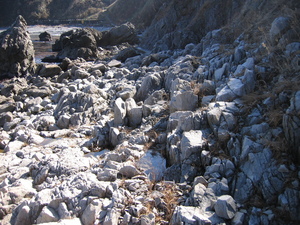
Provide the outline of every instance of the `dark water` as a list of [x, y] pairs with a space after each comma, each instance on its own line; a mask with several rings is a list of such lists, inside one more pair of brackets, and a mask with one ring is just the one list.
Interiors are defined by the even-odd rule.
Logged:
[[[41, 63], [43, 58], [47, 56], [54, 55], [54, 56], [57, 55], [57, 52], [52, 52], [52, 44], [54, 44], [56, 39], [58, 39], [58, 37], [51, 41], [47, 42], [41, 41], [39, 41], [39, 38], [35, 39], [35, 37], [32, 37], [32, 41], [34, 46], [35, 52], [35, 59], [36, 63]], [[53, 39], [53, 37], [51, 38]]]

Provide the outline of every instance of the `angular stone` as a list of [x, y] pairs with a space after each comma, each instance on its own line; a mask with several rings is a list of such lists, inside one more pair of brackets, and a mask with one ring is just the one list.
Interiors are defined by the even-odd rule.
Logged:
[[29, 206], [23, 206], [21, 210], [19, 212], [16, 219], [15, 224], [16, 225], [31, 225], [30, 210]]
[[161, 89], [163, 82], [163, 80], [160, 74], [156, 73], [155, 73], [147, 75], [145, 78], [144, 78], [140, 87], [136, 95], [136, 100], [139, 101], [143, 101], [151, 94], [156, 90], [157, 90]]
[[142, 123], [143, 109], [143, 107], [141, 106], [140, 106], [132, 108], [129, 112], [128, 115], [129, 126], [135, 128]]
[[66, 115], [61, 115], [57, 121], [57, 126], [62, 129], [68, 128], [70, 123], [70, 116]]
[[119, 144], [118, 136], [120, 133], [118, 129], [116, 128], [111, 127], [110, 129], [109, 136], [110, 144], [111, 142], [112, 146], [117, 146], [115, 145]]
[[183, 162], [188, 159], [193, 155], [195, 154], [199, 155], [199, 159], [200, 157], [203, 144], [202, 135], [202, 131], [190, 131], [188, 132], [184, 132], [181, 141], [181, 161]]
[[87, 206], [83, 212], [81, 217], [81, 221], [83, 225], [94, 225], [96, 219], [99, 215], [99, 213], [102, 209], [102, 201], [98, 199], [95, 199]]
[[222, 101], [229, 102], [233, 100], [237, 97], [235, 93], [226, 85], [226, 86], [221, 89], [217, 94], [216, 97], [216, 101]]
[[214, 207], [217, 215], [225, 219], [233, 219], [237, 211], [237, 207], [235, 202], [233, 198], [229, 195], [223, 195], [219, 197], [218, 197], [217, 201]]
[[186, 92], [179, 93], [175, 95], [171, 98], [170, 105], [170, 112], [183, 111], [193, 111], [197, 108], [198, 104], [198, 96], [196, 95], [191, 91], [184, 91]]
[[42, 210], [37, 219], [37, 224], [44, 223], [52, 222], [56, 222], [59, 221], [59, 217], [55, 211], [55, 210], [50, 207], [46, 206], [44, 206]]
[[245, 93], [245, 87], [241, 80], [236, 78], [230, 78], [228, 83], [227, 84], [228, 86], [234, 94], [240, 97], [244, 95], [245, 95], [246, 91]]
[[114, 126], [120, 126], [124, 125], [124, 119], [126, 115], [126, 107], [125, 103], [121, 98], [117, 98], [114, 105]]
[[195, 215], [199, 215], [203, 214], [203, 213], [200, 208], [196, 207], [186, 206], [177, 206], [174, 211], [172, 218], [170, 222], [172, 224], [187, 224], [192, 225], [197, 224], [197, 220], [195, 216]]

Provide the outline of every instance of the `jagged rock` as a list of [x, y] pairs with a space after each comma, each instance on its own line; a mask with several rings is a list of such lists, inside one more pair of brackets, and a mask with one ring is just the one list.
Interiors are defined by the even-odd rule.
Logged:
[[115, 60], [111, 60], [107, 65], [110, 67], [119, 67], [123, 64], [119, 61], [114, 59]]
[[245, 217], [245, 213], [239, 212], [238, 211], [235, 215], [235, 216], [232, 220], [232, 224], [235, 225], [242, 225]]
[[28, 32], [27, 33], [26, 28], [27, 24], [25, 20], [22, 16], [18, 16], [16, 20], [10, 28], [0, 34], [0, 42], [2, 43], [0, 49], [0, 79], [7, 78], [11, 78], [15, 76], [19, 77], [28, 75], [33, 73], [35, 69], [34, 54], [34, 48]]
[[116, 128], [112, 128], [114, 127], [110, 128], [109, 136], [110, 144], [111, 142], [112, 146], [115, 146], [119, 144], [119, 141], [118, 136], [120, 133], [118, 129]]
[[81, 221], [83, 225], [92, 225], [94, 224], [97, 217], [98, 217], [99, 213], [102, 209], [102, 201], [98, 199], [94, 199], [96, 200], [92, 200], [85, 209], [81, 217]]
[[132, 47], [128, 47], [128, 48], [122, 50], [117, 54], [115, 58], [118, 60], [122, 61], [120, 62], [125, 62], [126, 60], [126, 59], [136, 56], [140, 54], [136, 48]]
[[61, 60], [67, 57], [70, 59], [75, 59], [79, 57], [88, 60], [96, 59], [100, 55], [98, 48], [100, 41], [102, 37], [102, 33], [92, 28], [81, 28], [83, 29], [71, 30], [66, 32], [61, 35], [59, 41], [58, 39], [52, 47], [53, 51], [60, 51], [56, 57]]
[[70, 116], [66, 115], [62, 115], [58, 118], [57, 122], [57, 126], [62, 129], [68, 128], [70, 123]]
[[16, 225], [31, 225], [30, 210], [29, 206], [24, 206], [19, 212], [16, 219], [15, 224]]
[[139, 126], [137, 125], [140, 125], [142, 121], [143, 115], [143, 108], [142, 106], [138, 106], [138, 107], [131, 108], [129, 112], [128, 111], [128, 116], [129, 126], [135, 128]]
[[5, 152], [11, 152], [9, 151], [14, 152], [19, 150], [24, 146], [24, 142], [16, 140], [14, 141], [12, 141], [7, 144], [4, 149]]
[[114, 126], [120, 126], [124, 125], [124, 119], [126, 115], [126, 107], [125, 103], [121, 98], [117, 98], [114, 105]]
[[[197, 158], [195, 158], [196, 155], [200, 155], [202, 148], [203, 144], [202, 135], [202, 131], [190, 131], [188, 132], [184, 132], [181, 141], [181, 161], [183, 162], [192, 158], [194, 158], [195, 159], [191, 161], [197, 161]], [[194, 155], [193, 157], [191, 156]]]
[[163, 80], [160, 74], [156, 73], [152, 73], [154, 74], [148, 74], [143, 80], [140, 88], [139, 88], [137, 93], [136, 96], [137, 101], [143, 101], [153, 92], [157, 90], [161, 89]]
[[39, 34], [39, 37], [40, 41], [51, 41], [52, 39], [51, 34], [46, 31], [44, 32]]
[[57, 209], [60, 220], [65, 219], [71, 219], [72, 217], [71, 218], [71, 214], [68, 210], [66, 203], [62, 202], [60, 203], [59, 204], [58, 209]]
[[217, 201], [214, 207], [217, 215], [225, 219], [230, 219], [234, 218], [235, 215], [237, 210], [236, 207], [237, 207], [235, 202], [233, 198], [229, 195], [223, 195], [219, 197], [218, 197]]
[[189, 92], [185, 92], [179, 93], [172, 97], [171, 101], [170, 102], [170, 110], [171, 112], [182, 111], [194, 111], [198, 105], [198, 97], [191, 91], [187, 91]]
[[150, 180], [153, 180], [160, 181], [164, 175], [164, 173], [166, 169], [166, 159], [164, 158], [159, 154], [155, 154], [155, 152], [150, 150], [148, 150], [145, 155], [141, 157], [139, 161], [137, 163], [137, 167], [142, 170], [143, 170], [145, 174], [149, 177]]

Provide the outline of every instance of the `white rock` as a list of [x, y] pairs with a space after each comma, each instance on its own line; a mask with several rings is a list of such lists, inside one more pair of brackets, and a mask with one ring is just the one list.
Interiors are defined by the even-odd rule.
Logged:
[[120, 174], [129, 178], [130, 178], [139, 174], [140, 174], [140, 173], [135, 166], [131, 165], [126, 165], [122, 167], [119, 172]]
[[114, 126], [120, 126], [124, 125], [124, 119], [126, 115], [126, 107], [125, 103], [121, 98], [117, 98], [115, 102], [114, 109]]
[[5, 146], [4, 151], [5, 152], [14, 152], [20, 150], [21, 150], [24, 145], [24, 142], [15, 140], [15, 141], [10, 142]]
[[101, 212], [102, 206], [102, 201], [99, 199], [95, 199], [86, 207], [81, 217], [81, 221], [83, 225], [94, 225], [96, 219], [99, 215], [100, 210]]
[[57, 213], [56, 214], [55, 210], [47, 206], [44, 206], [42, 210], [37, 219], [37, 224], [44, 223], [52, 222], [56, 222], [59, 221], [59, 217]]
[[192, 130], [194, 131], [184, 132], [181, 141], [181, 161], [183, 162], [184, 160], [189, 159], [189, 157], [195, 153], [199, 153], [200, 156], [202, 146], [203, 144], [202, 135], [202, 131], [198, 130], [196, 131]]

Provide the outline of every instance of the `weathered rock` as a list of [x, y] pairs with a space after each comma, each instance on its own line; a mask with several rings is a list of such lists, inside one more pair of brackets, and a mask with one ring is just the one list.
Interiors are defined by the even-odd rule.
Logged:
[[108, 31], [104, 31], [103, 34], [103, 35], [99, 43], [100, 46], [106, 46], [111, 45], [109, 46], [118, 45], [127, 42], [130, 44], [136, 44], [138, 41], [138, 37], [137, 37], [134, 25], [130, 23], [126, 23], [119, 26], [114, 27]]
[[40, 41], [51, 41], [52, 39], [51, 34], [46, 31], [44, 32], [39, 34], [39, 37]]
[[34, 73], [35, 68], [34, 55], [34, 48], [28, 32], [27, 33], [26, 28], [27, 24], [25, 20], [22, 16], [19, 16], [10, 28], [0, 34], [0, 42], [2, 43], [0, 49], [0, 79], [6, 78], [10, 78], [15, 76], [19, 77]]
[[102, 208], [102, 204], [101, 200], [97, 199], [93, 200], [92, 200], [85, 209], [81, 217], [82, 224], [85, 225], [93, 225], [100, 212]]
[[126, 115], [126, 107], [125, 103], [121, 98], [117, 98], [114, 105], [114, 126], [120, 126], [124, 125], [124, 119]]
[[234, 218], [235, 214], [236, 214], [237, 210], [236, 204], [233, 198], [229, 195], [225, 195], [218, 197], [217, 201], [214, 207], [217, 215], [225, 219], [230, 219]]
[[136, 95], [136, 100], [139, 101], [143, 101], [153, 92], [157, 90], [161, 89], [163, 80], [160, 74], [156, 73], [152, 73], [154, 74], [148, 74], [143, 80], [141, 86], [138, 90], [137, 94]]
[[[190, 131], [188, 132], [184, 132], [181, 141], [181, 161], [183, 162], [187, 160], [190, 161], [196, 162], [200, 159], [195, 156], [199, 155], [200, 157], [203, 144], [202, 135], [202, 131]], [[193, 158], [193, 160], [190, 159]]]
[[42, 77], [52, 77], [56, 75], [59, 75], [62, 70], [58, 65], [54, 64], [42, 64], [41, 68], [39, 69], [37, 73]]
[[29, 206], [24, 206], [19, 212], [16, 219], [15, 224], [16, 225], [28, 225], [32, 224], [31, 221], [30, 214], [30, 210]]
[[50, 207], [46, 206], [44, 206], [40, 214], [37, 219], [37, 224], [52, 222], [56, 222], [59, 221], [59, 217], [55, 211], [55, 210]]
[[171, 98], [170, 105], [170, 110], [171, 112], [182, 111], [194, 111], [198, 105], [198, 96], [193, 93], [192, 91], [188, 91], [188, 92], [177, 93], [176, 95]]
[[129, 126], [135, 128], [139, 126], [137, 125], [140, 125], [142, 121], [143, 113], [143, 108], [142, 106], [138, 106], [138, 107], [131, 108], [129, 112], [128, 111], [128, 116]]
[[56, 57], [61, 60], [67, 57], [70, 59], [75, 59], [79, 57], [88, 60], [96, 59], [100, 53], [97, 47], [98, 47], [100, 41], [102, 37], [102, 33], [92, 28], [83, 28], [81, 29], [73, 30], [63, 33], [60, 37], [52, 47], [53, 51], [60, 51]]
[[103, 225], [114, 225], [118, 224], [118, 222], [120, 215], [120, 211], [119, 213], [118, 209], [112, 208], [107, 214], [103, 223]]

